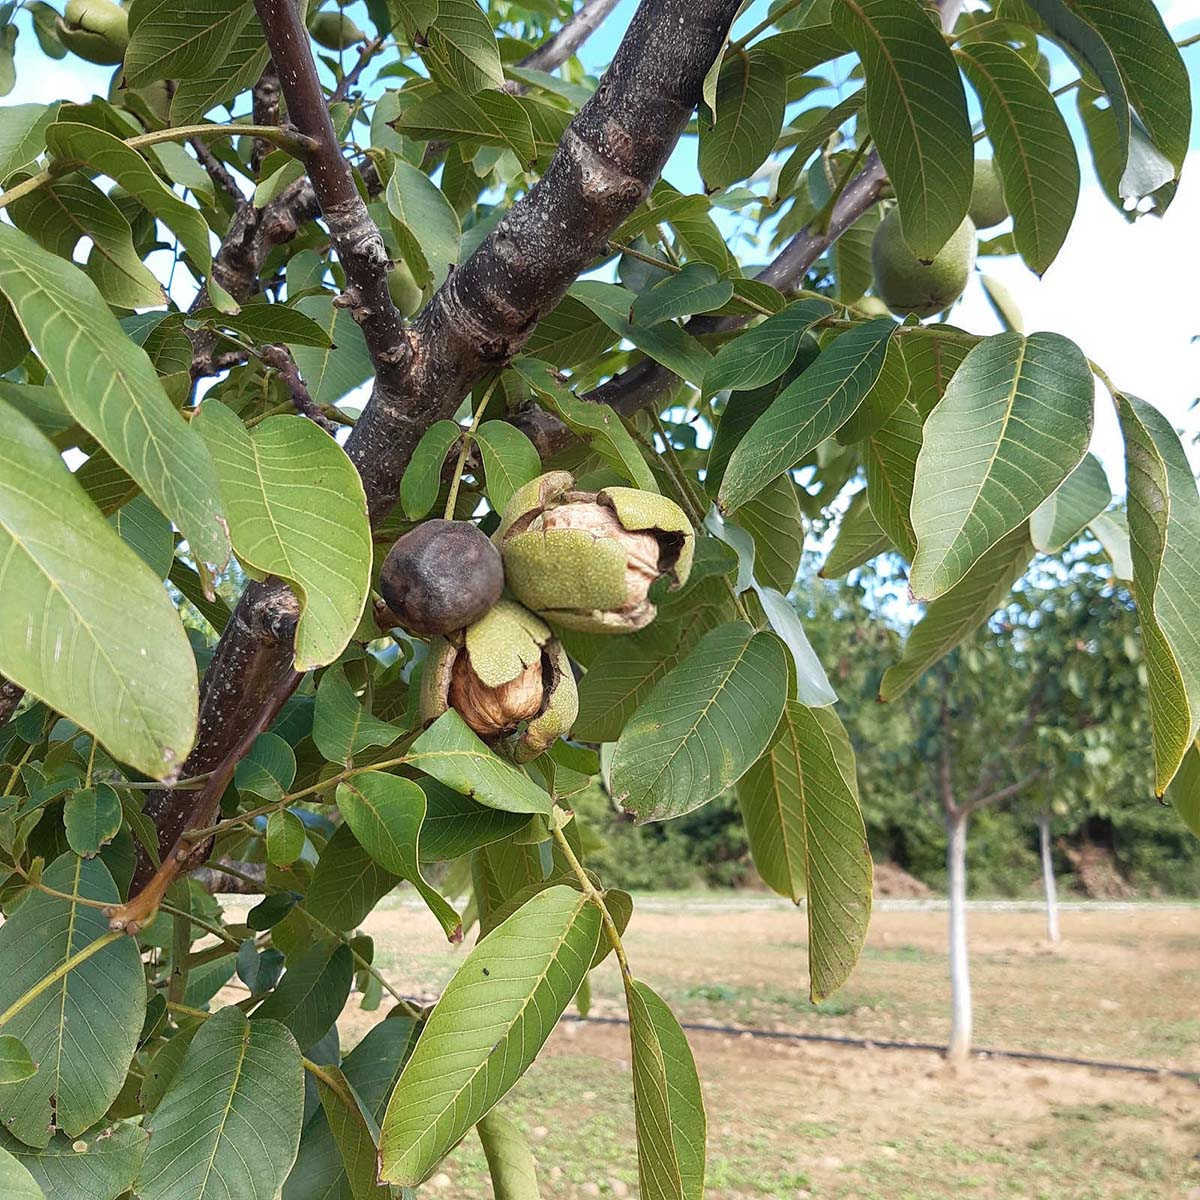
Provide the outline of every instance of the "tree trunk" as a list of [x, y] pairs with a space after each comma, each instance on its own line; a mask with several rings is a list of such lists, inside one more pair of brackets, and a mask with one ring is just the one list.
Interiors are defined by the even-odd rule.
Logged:
[[1050, 836], [1050, 813], [1041, 813], [1038, 818], [1040, 850], [1046, 906], [1047, 938], [1050, 943], [1058, 944], [1061, 940], [1056, 882], [1053, 870]]
[[966, 858], [968, 813], [960, 808], [947, 812], [946, 819], [948, 839], [947, 856], [949, 903], [949, 953], [952, 1017], [947, 1057], [951, 1062], [964, 1063], [969, 1054], [972, 1034], [972, 1009], [967, 942], [966, 913]]

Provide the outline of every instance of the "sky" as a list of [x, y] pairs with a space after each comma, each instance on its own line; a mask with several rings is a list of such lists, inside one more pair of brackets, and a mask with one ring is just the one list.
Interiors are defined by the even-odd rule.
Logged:
[[[989, 258], [980, 265], [1006, 286], [1023, 315], [1026, 331], [1055, 330], [1073, 339], [1118, 385], [1157, 405], [1182, 431], [1195, 467], [1200, 461], [1200, 408], [1190, 410], [1200, 390], [1200, 109], [1200, 43], [1184, 51], [1194, 87], [1192, 147], [1175, 200], [1164, 218], [1147, 217], [1130, 224], [1113, 209], [1096, 184], [1086, 152], [1081, 156], [1084, 184], [1074, 224], [1061, 254], [1040, 281], [1016, 258]], [[16, 87], [3, 103], [47, 102], [57, 99], [82, 101], [107, 90], [111, 69], [89, 66], [72, 57], [56, 62], [37, 54], [27, 28], [18, 41]], [[1093, 445], [1118, 493], [1124, 491], [1122, 452], [1112, 405], [1100, 394]], [[580, 53], [587, 69], [598, 74], [609, 61], [636, 5], [636, 0], [623, 0]], [[977, 274], [950, 320], [981, 335], [998, 331], [1001, 326], [984, 293]], [[1200, 31], [1200, 0], [1160, 0], [1158, 7], [1176, 40]], [[694, 140], [685, 138], [668, 165], [666, 177], [685, 190], [699, 190]], [[754, 25], [766, 11], [766, 0], [757, 0], [739, 19], [737, 32]], [[1055, 84], [1074, 78], [1075, 71], [1061, 55], [1052, 56]], [[1068, 95], [1062, 109], [1076, 133], [1079, 125]]]

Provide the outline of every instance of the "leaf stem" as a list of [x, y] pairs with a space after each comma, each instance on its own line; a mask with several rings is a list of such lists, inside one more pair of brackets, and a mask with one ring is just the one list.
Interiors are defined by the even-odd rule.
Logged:
[[599, 909], [604, 929], [618, 962], [626, 991], [631, 989], [634, 981], [619, 932], [606, 906], [603, 894], [595, 886], [575, 854], [562, 829], [556, 826], [552, 830], [552, 835], [558, 848], [576, 877], [583, 892]]
[[819, 214], [813, 219], [812, 226], [822, 235], [826, 234], [835, 208], [863, 158], [871, 146], [872, 138], [868, 134], [857, 148], [829, 198]]
[[[198, 138], [228, 137], [245, 135], [263, 139], [293, 153], [300, 153], [311, 149], [313, 140], [293, 129], [278, 126], [197, 124], [157, 130], [122, 140], [127, 147], [138, 150], [160, 143]], [[4, 208], [80, 165], [75, 160], [59, 160], [50, 164], [47, 168], [0, 194], [0, 208]]]
[[72, 970], [109, 945], [125, 936], [123, 932], [110, 930], [61, 962], [54, 970], [37, 982], [0, 1014], [0, 1028], [6, 1024], [25, 1007], [40, 995], [66, 976]]
[[462, 435], [462, 443], [444, 513], [444, 519], [452, 521], [468, 453], [485, 410], [499, 379], [498, 374], [488, 385], [478, 405], [469, 428]]
[[183, 835], [189, 841], [201, 841], [232, 828], [242, 826], [257, 816], [266, 815], [285, 808], [299, 800], [328, 789], [362, 772], [374, 770], [382, 770], [405, 764], [410, 760], [407, 754], [395, 758], [348, 768], [324, 780], [293, 793], [286, 793], [278, 800], [223, 820], [210, 826], [189, 830]]

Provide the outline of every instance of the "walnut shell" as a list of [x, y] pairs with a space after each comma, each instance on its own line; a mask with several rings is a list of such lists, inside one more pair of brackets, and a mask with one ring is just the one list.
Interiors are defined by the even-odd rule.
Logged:
[[488, 538], [468, 521], [427, 520], [397, 540], [389, 552], [381, 570], [380, 589], [387, 604], [399, 624], [409, 632], [424, 636], [445, 635], [462, 629], [484, 615], [499, 599], [505, 582], [501, 557]]

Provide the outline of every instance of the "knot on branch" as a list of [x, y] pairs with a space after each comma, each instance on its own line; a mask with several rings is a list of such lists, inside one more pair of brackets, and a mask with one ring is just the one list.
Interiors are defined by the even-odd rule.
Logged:
[[573, 127], [569, 128], [563, 142], [564, 147], [579, 172], [581, 193], [590, 202], [600, 204], [615, 201], [622, 207], [632, 207], [641, 202], [648, 191], [647, 184], [627, 170], [634, 151], [634, 139], [628, 130], [610, 119], [605, 121], [600, 134], [600, 147], [594, 147], [582, 138]]
[[281, 584], [264, 592], [260, 597], [251, 614], [251, 625], [254, 633], [266, 636], [279, 643], [290, 645], [293, 640], [300, 613], [299, 601], [291, 589]]

